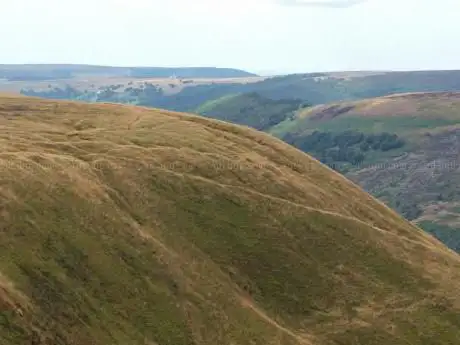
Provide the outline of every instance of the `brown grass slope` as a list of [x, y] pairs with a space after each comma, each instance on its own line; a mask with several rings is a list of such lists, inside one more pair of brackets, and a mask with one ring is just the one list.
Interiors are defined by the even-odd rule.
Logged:
[[346, 102], [340, 102], [329, 105], [320, 105], [305, 109], [298, 117], [308, 117], [313, 120], [329, 120], [339, 116], [366, 116], [370, 117], [375, 116], [413, 116], [413, 115], [430, 117], [437, 116], [443, 118], [451, 118], [460, 105], [460, 92], [416, 92], [412, 93], [403, 93], [380, 97]]
[[249, 129], [184, 114], [115, 105], [90, 105], [25, 98], [1, 97], [0, 106], [0, 344], [132, 345], [225, 344], [411, 345], [454, 344], [460, 340], [460, 257], [340, 176], [299, 151], [267, 135]]

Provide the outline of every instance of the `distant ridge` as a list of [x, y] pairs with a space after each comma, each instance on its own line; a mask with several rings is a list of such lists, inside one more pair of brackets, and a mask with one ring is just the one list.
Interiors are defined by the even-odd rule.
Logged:
[[166, 78], [174, 76], [180, 78], [232, 78], [258, 76], [256, 74], [250, 73], [242, 70], [230, 68], [204, 67], [119, 67], [94, 65], [50, 64], [26, 64], [22, 65], [8, 64], [6, 65], [0, 65], [0, 78], [6, 79], [12, 81], [46, 80], [61, 79], [69, 79], [80, 76], [100, 76], [115, 77], [154, 78]]

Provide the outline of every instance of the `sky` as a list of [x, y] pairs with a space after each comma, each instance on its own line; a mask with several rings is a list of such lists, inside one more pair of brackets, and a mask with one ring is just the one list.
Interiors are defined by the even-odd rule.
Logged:
[[279, 73], [376, 70], [460, 69], [460, 0], [316, 0], [312, 1], [292, 0], [56, 0], [0, 0], [0, 64], [15, 63], [71, 63], [119, 66], [207, 66], [239, 68], [259, 73]]

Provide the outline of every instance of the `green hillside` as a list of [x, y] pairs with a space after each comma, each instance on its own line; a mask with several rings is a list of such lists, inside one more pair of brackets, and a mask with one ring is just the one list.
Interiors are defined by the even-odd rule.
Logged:
[[249, 129], [180, 113], [116, 105], [99, 105], [4, 97], [0, 99], [0, 196], [0, 344], [5, 345], [128, 345], [235, 344], [286, 345], [456, 345], [460, 336], [460, 256], [406, 221], [347, 180], [296, 149], [268, 135]]
[[216, 119], [248, 126], [260, 130], [267, 130], [279, 123], [293, 116], [294, 112], [305, 106], [304, 102], [300, 100], [287, 99], [283, 100], [274, 100], [260, 96], [260, 95], [254, 92], [253, 93], [229, 95], [205, 103], [195, 110], [196, 113]]

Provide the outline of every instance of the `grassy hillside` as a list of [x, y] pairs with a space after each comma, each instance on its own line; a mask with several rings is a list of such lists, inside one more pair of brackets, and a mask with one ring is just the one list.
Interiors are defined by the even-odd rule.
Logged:
[[263, 133], [203, 118], [159, 110], [112, 105], [90, 105], [25, 98], [2, 97], [0, 101], [1, 184], [0, 253], [0, 344], [5, 345], [40, 344], [106, 345], [147, 344], [210, 344], [421, 345], [455, 344], [460, 336], [460, 257], [340, 176], [297, 150]]
[[[385, 201], [408, 218], [417, 222], [453, 248], [460, 251], [460, 215], [458, 204], [460, 197], [460, 186], [458, 153], [460, 149], [460, 93], [447, 92], [443, 93], [422, 93], [402, 94], [367, 100], [316, 106], [299, 112], [296, 118], [289, 119], [272, 128], [271, 132], [305, 151], [313, 154], [324, 162], [336, 164], [341, 171], [374, 195]], [[376, 148], [368, 139], [377, 137], [383, 141], [384, 146]], [[346, 138], [347, 149], [341, 151], [337, 140]], [[433, 230], [436, 224], [439, 229]], [[341, 154], [338, 160], [338, 150]]]
[[210, 101], [205, 103], [195, 110], [196, 113], [216, 119], [248, 126], [260, 130], [266, 130], [283, 121], [293, 116], [295, 111], [306, 105], [303, 101], [290, 99], [282, 100], [274, 100], [263, 97], [256, 93], [248, 93], [246, 94], [227, 95], [216, 100]]
[[320, 105], [303, 110], [292, 122], [285, 122], [280, 127], [272, 129], [274, 133], [293, 132], [300, 132], [304, 130], [317, 129], [335, 131], [347, 129], [353, 129], [368, 132], [373, 132], [385, 130], [407, 135], [413, 133], [418, 133], [425, 130], [457, 124], [459, 120], [458, 111], [460, 104], [460, 92], [433, 92], [431, 93], [414, 93], [398, 94], [377, 98], [346, 102], [333, 103], [325, 105]]

